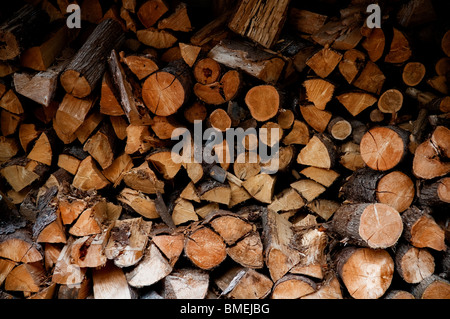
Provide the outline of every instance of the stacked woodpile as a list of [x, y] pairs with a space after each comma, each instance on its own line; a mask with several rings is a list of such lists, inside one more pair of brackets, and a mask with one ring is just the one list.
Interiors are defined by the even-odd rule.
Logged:
[[[381, 28], [368, 28], [366, 7], [371, 1], [291, 1], [222, 0], [218, 1], [103, 0], [32, 0], [13, 4], [0, 12], [0, 89], [1, 125], [0, 150], [0, 294], [2, 298], [339, 298], [450, 298], [450, 142], [449, 117], [450, 35], [444, 1], [402, 0], [380, 2]], [[275, 170], [270, 159], [258, 158], [257, 162], [237, 161], [228, 140], [214, 147], [217, 163], [177, 163], [171, 155], [172, 133], [181, 127], [192, 131], [195, 121], [202, 121], [204, 129], [213, 127], [225, 134], [231, 128], [275, 129], [280, 133], [276, 142], [267, 136], [246, 136], [243, 160], [258, 151], [258, 144], [279, 145]], [[67, 28], [68, 4], [79, 4], [82, 28]]]

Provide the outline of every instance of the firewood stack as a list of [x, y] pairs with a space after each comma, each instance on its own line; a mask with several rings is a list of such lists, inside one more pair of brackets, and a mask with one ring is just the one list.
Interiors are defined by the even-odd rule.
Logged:
[[[325, 299], [336, 298], [450, 298], [450, 96], [450, 33], [446, 11], [439, 6], [446, 1], [412, 0], [381, 2], [381, 28], [368, 28], [366, 8], [372, 1], [354, 0], [343, 6], [332, 0], [303, 2], [242, 0], [198, 1], [134, 0], [76, 0], [81, 9], [81, 29], [66, 27], [68, 1], [39, 0], [7, 6], [0, 14], [0, 96], [1, 118], [0, 157], [0, 294], [2, 298], [286, 298]], [[267, 134], [245, 136], [245, 153], [232, 152], [229, 140], [213, 147], [218, 163], [178, 163], [171, 157], [172, 133], [181, 127], [192, 131], [196, 120], [225, 134], [231, 128], [278, 129], [278, 139], [273, 142]], [[272, 145], [280, 146], [275, 170], [270, 159], [245, 160], [257, 153], [259, 144]]]

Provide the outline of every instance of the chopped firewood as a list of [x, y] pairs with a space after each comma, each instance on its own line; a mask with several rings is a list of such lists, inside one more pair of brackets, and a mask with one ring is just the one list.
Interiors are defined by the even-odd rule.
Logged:
[[230, 188], [228, 184], [223, 184], [219, 182], [212, 180], [207, 180], [198, 186], [198, 193], [201, 200], [205, 200], [210, 202], [214, 202], [223, 204], [228, 205], [230, 201], [231, 193]]
[[332, 119], [331, 119], [328, 125], [327, 129], [329, 133], [334, 139], [339, 140], [344, 140], [351, 135], [352, 131], [352, 127], [350, 122], [345, 119], [341, 117], [336, 117]]
[[412, 293], [416, 299], [448, 299], [450, 295], [450, 283], [446, 280], [436, 275], [431, 275], [433, 276], [428, 277], [422, 281], [416, 286], [413, 289]]
[[173, 272], [171, 274], [164, 278], [164, 299], [201, 299], [205, 298], [208, 291], [209, 283], [209, 274], [206, 272], [201, 270], [184, 268]]
[[148, 46], [153, 47], [157, 49], [163, 49], [172, 47], [177, 41], [177, 38], [169, 32], [164, 30], [160, 30], [153, 28], [147, 28], [149, 29], [139, 30], [136, 33], [138, 40], [142, 43]]
[[306, 10], [301, 10], [294, 7], [289, 9], [288, 20], [289, 25], [293, 26], [297, 31], [308, 34], [313, 34], [319, 30], [324, 24], [328, 17], [324, 15]]
[[144, 194], [138, 191], [128, 188], [124, 188], [120, 193], [117, 198], [120, 202], [127, 205], [139, 214], [146, 218], [151, 219], [155, 219], [160, 217], [156, 209], [154, 201]]
[[187, 32], [192, 31], [191, 21], [188, 15], [186, 4], [181, 3], [175, 8], [175, 12], [166, 18], [159, 21], [158, 26], [159, 29], [169, 29], [174, 31]]
[[134, 55], [127, 55], [121, 59], [136, 76], [140, 80], [142, 80], [151, 74], [159, 69], [159, 68], [153, 57], [149, 54], [143, 55], [132, 54]]
[[133, 219], [116, 220], [110, 232], [110, 236], [107, 244], [104, 250], [107, 258], [114, 261], [115, 265], [121, 268], [136, 265], [144, 257], [144, 249], [146, 248], [149, 234], [153, 223], [145, 221], [141, 218], [131, 218]]
[[236, 33], [249, 38], [265, 47], [270, 48], [277, 40], [283, 26], [286, 17], [289, 1], [285, 0], [274, 2], [261, 2], [253, 0], [247, 0], [245, 1], [240, 1], [234, 14], [230, 20], [228, 27]]
[[71, 246], [71, 257], [73, 261], [81, 267], [93, 267], [93, 268], [106, 266], [107, 259], [104, 250], [107, 243], [110, 232], [112, 225], [102, 230], [102, 233], [95, 235], [86, 236], [78, 238]]
[[408, 60], [412, 53], [409, 43], [407, 39], [403, 33], [399, 30], [393, 27], [393, 36], [392, 41], [390, 45], [389, 53], [385, 57], [384, 61], [388, 63], [402, 63]]
[[104, 188], [110, 184], [110, 183], [104, 176], [100, 171], [96, 164], [91, 156], [89, 156], [82, 160], [73, 181], [73, 186], [82, 190], [100, 189]]
[[114, 159], [114, 161], [106, 169], [102, 171], [102, 175], [108, 179], [114, 186], [118, 185], [123, 179], [123, 174], [131, 169], [132, 169], [133, 165], [131, 157], [128, 154], [124, 153]]
[[221, 237], [217, 233], [206, 227], [200, 227], [188, 233], [185, 240], [184, 249], [185, 254], [192, 262], [196, 266], [202, 269], [207, 270], [214, 268], [221, 264], [227, 255], [226, 246]]
[[393, 290], [387, 292], [384, 298], [387, 299], [415, 299], [414, 295], [413, 295], [409, 292], [402, 290]]
[[430, 276], [434, 273], [435, 266], [434, 257], [425, 249], [417, 248], [411, 245], [407, 244], [401, 244], [396, 250], [395, 260], [396, 270], [406, 283], [419, 283], [423, 280]]
[[354, 81], [360, 72], [366, 59], [366, 55], [360, 51], [355, 49], [351, 49], [346, 51], [343, 56], [343, 57], [338, 66], [340, 72], [345, 79], [350, 84]]
[[415, 86], [419, 84], [425, 76], [426, 70], [425, 66], [422, 63], [418, 62], [409, 62], [404, 66], [402, 76], [403, 81], [406, 85], [411, 86]]
[[30, 234], [25, 230], [17, 230], [13, 233], [1, 236], [0, 241], [0, 257], [6, 258], [15, 262], [30, 263], [38, 262], [43, 259], [43, 257], [37, 246], [33, 241]]
[[305, 204], [304, 200], [300, 194], [293, 188], [287, 188], [277, 195], [275, 197], [271, 203], [267, 208], [275, 212], [284, 211], [297, 210], [303, 207]]
[[290, 184], [290, 186], [294, 189], [308, 202], [312, 201], [313, 200], [326, 190], [327, 189], [318, 183], [312, 180], [306, 179], [302, 179]]
[[9, 185], [17, 192], [19, 192], [25, 188], [40, 180], [47, 170], [47, 165], [25, 158], [19, 157], [6, 163], [6, 165], [0, 170], [0, 174], [5, 178]]
[[164, 234], [151, 237], [153, 242], [168, 259], [170, 265], [173, 267], [179, 258], [183, 251], [184, 245], [184, 241], [185, 239], [183, 234], [179, 233], [168, 235]]
[[253, 117], [258, 121], [266, 121], [270, 119], [275, 116], [278, 112], [279, 107], [280, 103], [280, 97], [278, 92], [274, 86], [268, 85], [263, 85], [254, 87], [248, 91], [245, 97], [245, 101]]
[[102, 233], [102, 224], [106, 217], [106, 203], [104, 200], [97, 202], [82, 212], [76, 221], [72, 226], [69, 231], [69, 233], [75, 236], [85, 236]]
[[277, 281], [282, 277], [294, 266], [300, 261], [301, 254], [292, 248], [291, 248], [290, 243], [293, 233], [291, 228], [292, 224], [286, 219], [277, 213], [270, 210], [265, 210], [262, 215], [263, 220], [265, 256], [265, 263], [269, 270], [272, 280]]
[[13, 89], [9, 89], [3, 96], [0, 100], [0, 107], [14, 114], [18, 114], [19, 115], [24, 113], [24, 110], [21, 102], [15, 93]]
[[151, 162], [158, 172], [162, 175], [164, 179], [168, 180], [173, 179], [181, 168], [181, 163], [177, 163], [173, 161], [173, 153], [169, 150], [161, 150], [153, 152], [146, 157], [147, 161]]
[[169, 9], [163, 0], [148, 0], [141, 5], [137, 11], [137, 15], [140, 21], [144, 26], [145, 28], [149, 28], [153, 26]]
[[167, 116], [173, 114], [187, 101], [190, 94], [190, 87], [192, 80], [187, 64], [183, 61], [178, 60], [171, 63], [164, 68], [155, 72], [146, 79], [142, 87], [142, 96], [145, 104], [150, 110], [154, 114], [162, 116]]
[[331, 217], [340, 206], [338, 202], [326, 199], [321, 199], [319, 198], [307, 204], [307, 206], [310, 210], [326, 220], [330, 219]]
[[128, 272], [126, 272], [126, 277], [129, 285], [133, 287], [140, 288], [145, 286], [149, 286], [159, 281], [171, 273], [173, 269], [166, 259], [161, 253], [155, 244], [150, 244], [148, 248], [146, 248], [144, 252], [144, 256], [140, 262], [133, 268]]
[[193, 90], [195, 94], [199, 99], [207, 104], [219, 105], [227, 102], [235, 97], [241, 85], [241, 77], [238, 71], [232, 70], [225, 73], [222, 77], [220, 81], [215, 82], [208, 84], [195, 83]]
[[258, 272], [253, 269], [247, 269], [238, 269], [238, 272], [233, 274], [227, 278], [221, 284], [222, 288], [222, 295], [226, 296], [233, 299], [263, 299], [269, 295], [272, 289], [273, 285], [272, 280], [265, 275]]
[[276, 178], [270, 175], [263, 173], [259, 174], [251, 177], [243, 182], [242, 185], [249, 193], [252, 197], [263, 203], [271, 203], [274, 191], [274, 186]]
[[6, 162], [17, 154], [19, 150], [19, 146], [17, 141], [15, 138], [11, 137], [7, 137], [1, 136], [0, 139], [0, 163]]
[[303, 297], [312, 293], [316, 292], [316, 286], [315, 282], [305, 276], [288, 274], [276, 282], [272, 290], [271, 299], [297, 299]]
[[320, 110], [325, 110], [326, 104], [330, 101], [333, 96], [335, 86], [331, 83], [322, 79], [318, 78], [316, 79], [310, 79], [303, 82], [303, 86], [305, 87], [306, 91], [307, 99], [311, 102]]
[[186, 64], [192, 67], [196, 61], [201, 49], [201, 47], [191, 45], [179, 42], [180, 51], [181, 55]]
[[415, 189], [413, 181], [405, 174], [399, 171], [393, 171], [387, 174], [367, 168], [363, 168], [352, 174], [348, 181], [342, 186], [341, 190], [345, 195], [347, 200], [353, 202], [378, 202], [390, 205], [398, 211], [402, 212], [409, 208], [414, 199], [415, 193]]
[[326, 129], [332, 117], [332, 113], [328, 111], [320, 110], [313, 105], [300, 105], [300, 111], [305, 121], [315, 130], [320, 133], [323, 133]]
[[310, 136], [308, 126], [303, 122], [298, 120], [294, 120], [293, 123], [291, 131], [283, 138], [282, 142], [286, 145], [297, 144], [306, 145], [309, 141]]
[[[428, 139], [419, 145], [415, 151], [412, 166], [412, 170], [415, 176], [424, 179], [430, 179], [446, 175], [450, 170], [450, 163], [444, 161], [446, 156], [448, 159], [448, 147], [444, 149], [445, 141], [447, 135], [445, 133], [441, 136], [437, 135], [435, 139]], [[444, 146], [442, 149], [447, 153], [447, 157], [445, 154], [441, 155], [440, 149], [441, 149], [440, 145]], [[442, 132], [446, 132], [449, 130], [441, 126], [439, 128]]]
[[76, 264], [72, 262], [71, 257], [71, 249], [72, 245], [75, 240], [71, 237], [68, 242], [64, 247], [61, 252], [55, 265], [52, 278], [52, 282], [63, 285], [74, 285], [81, 284], [84, 280], [86, 272], [86, 268], [82, 268]]
[[394, 272], [394, 262], [387, 251], [380, 249], [376, 250], [368, 248], [347, 247], [341, 250], [335, 258], [335, 262], [337, 266], [337, 271], [347, 290], [354, 299], [378, 299], [384, 294], [391, 284]]
[[329, 169], [333, 166], [335, 161], [336, 151], [334, 146], [328, 137], [324, 135], [314, 135], [310, 140], [306, 146], [300, 151], [297, 158], [297, 162], [300, 164], [322, 168]]
[[106, 60], [104, 57], [109, 55], [110, 51], [120, 44], [123, 39], [122, 33], [122, 29], [119, 23], [111, 19], [107, 19], [100, 23], [77, 53], [68, 64], [60, 77], [61, 84], [67, 93], [69, 93], [78, 98], [83, 98], [89, 95], [95, 88], [106, 69]]
[[276, 55], [270, 53], [244, 42], [238, 42], [230, 40], [224, 40], [218, 44], [208, 53], [208, 57], [213, 59], [219, 63], [223, 64], [228, 67], [241, 70], [267, 83], [273, 83], [277, 82], [285, 65], [285, 61]]
[[[393, 246], [398, 240], [402, 234], [403, 228], [402, 218], [398, 212], [389, 205], [376, 203], [377, 204], [350, 204], [341, 206], [333, 215], [332, 224], [333, 230], [348, 241], [362, 246], [373, 248], [385, 248]], [[376, 219], [376, 223], [372, 222]]]
[[107, 263], [104, 267], [98, 268], [94, 270], [92, 275], [93, 281], [93, 293], [95, 299], [131, 299], [132, 295], [125, 276], [124, 271], [111, 263]]
[[204, 85], [207, 84], [211, 84], [218, 81], [219, 77], [221, 74], [221, 69], [220, 64], [211, 58], [204, 58], [197, 61], [194, 67], [193, 72], [195, 78], [197, 82]]
[[389, 89], [384, 92], [380, 97], [378, 101], [378, 109], [382, 111], [384, 113], [393, 113], [398, 112], [401, 108], [403, 104], [403, 96], [401, 92], [396, 89]]
[[172, 212], [172, 218], [175, 225], [178, 225], [183, 224], [190, 221], [198, 221], [198, 216], [196, 213], [193, 204], [189, 201], [181, 198], [177, 200], [176, 199], [175, 205]]
[[264, 267], [263, 252], [263, 244], [260, 237], [257, 233], [252, 232], [239, 241], [234, 245], [227, 248], [227, 253], [234, 261], [238, 263], [244, 267], [258, 269]]
[[306, 63], [316, 74], [322, 78], [326, 78], [336, 67], [342, 59], [342, 54], [332, 49], [328, 48], [324, 48], [318, 52], [308, 59]]
[[450, 177], [445, 177], [440, 179], [433, 183], [424, 185], [420, 190], [420, 192], [418, 195], [419, 199], [419, 203], [424, 206], [432, 207], [443, 206], [447, 204], [445, 203], [450, 203]]
[[124, 180], [125, 184], [131, 188], [136, 190], [148, 194], [154, 194], [158, 192], [164, 193], [164, 183], [158, 179], [154, 172], [149, 168], [148, 162], [144, 162], [144, 163], [137, 167], [133, 168], [128, 171], [124, 173]]
[[351, 115], [356, 116], [366, 109], [371, 106], [376, 102], [377, 102], [377, 98], [372, 95], [368, 93], [360, 92], [351, 92], [345, 93], [336, 97], [343, 106], [349, 111]]
[[8, 291], [38, 292], [40, 291], [40, 287], [43, 283], [45, 279], [45, 273], [43, 268], [40, 263], [25, 263], [17, 266], [10, 272], [6, 278], [4, 288]]
[[446, 249], [445, 240], [445, 234], [443, 229], [435, 222], [434, 218], [425, 211], [421, 210], [414, 206], [412, 206], [402, 214], [403, 221], [405, 230], [403, 236], [414, 246], [418, 248], [425, 248], [427, 247], [438, 251], [442, 251]]
[[220, 235], [227, 245], [232, 245], [243, 237], [252, 230], [252, 226], [248, 222], [236, 215], [230, 212], [226, 211], [218, 211], [211, 215], [208, 216], [208, 222], [216, 232]]
[[375, 170], [384, 171], [392, 168], [399, 164], [404, 157], [405, 156], [408, 143], [407, 134], [406, 132], [396, 127], [390, 126], [388, 127], [377, 127], [370, 130], [363, 136], [360, 145], [360, 149], [361, 155], [365, 163], [371, 168]]

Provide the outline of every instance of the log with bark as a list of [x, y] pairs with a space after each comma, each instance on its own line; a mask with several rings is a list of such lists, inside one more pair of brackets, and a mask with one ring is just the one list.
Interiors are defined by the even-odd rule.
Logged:
[[83, 27], [78, 31], [64, 25], [68, 1], [42, 0], [13, 5], [0, 11], [0, 298], [61, 299], [65, 298], [124, 299], [146, 298], [299, 299], [400, 299], [449, 298], [449, 160], [450, 148], [448, 79], [449, 71], [449, 34], [444, 14], [432, 0], [382, 1], [381, 29], [368, 27], [367, 1], [340, 2], [323, 0], [308, 4], [292, 1], [220, 0], [207, 6], [201, 1], [132, 0], [114, 1], [79, 1]]

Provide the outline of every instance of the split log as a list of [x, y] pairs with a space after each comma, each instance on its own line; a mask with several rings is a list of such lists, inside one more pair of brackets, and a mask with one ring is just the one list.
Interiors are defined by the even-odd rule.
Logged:
[[169, 29], [173, 31], [186, 32], [192, 31], [193, 28], [189, 17], [187, 7], [185, 3], [180, 3], [175, 9], [175, 10], [171, 15], [166, 18], [159, 21], [158, 24], [158, 29]]
[[[238, 268], [236, 269], [231, 269], [230, 274], [226, 273], [217, 284], [222, 291], [222, 295], [232, 299], [263, 299], [269, 295], [273, 286], [272, 280], [265, 275], [258, 272], [253, 269]], [[217, 283], [220, 280], [216, 280]]]
[[341, 206], [334, 214], [331, 223], [331, 228], [343, 238], [351, 243], [366, 247], [374, 248], [387, 248], [393, 246], [398, 240], [402, 234], [403, 228], [402, 218], [398, 212], [393, 208], [385, 204], [380, 204], [351, 204]]
[[393, 37], [390, 46], [388, 54], [385, 56], [384, 61], [388, 63], [392, 63], [396, 64], [405, 62], [411, 57], [412, 53], [410, 47], [409, 42], [405, 36], [399, 29], [393, 28]]
[[159, 30], [154, 28], [147, 28], [149, 29], [138, 30], [136, 33], [138, 40], [142, 43], [148, 46], [158, 49], [166, 49], [172, 47], [176, 43], [178, 39], [171, 33], [167, 31], [163, 30]]
[[[310, 135], [308, 126], [304, 122], [297, 120], [293, 120], [292, 128], [290, 132], [284, 137], [283, 138], [282, 142], [286, 145], [297, 144], [306, 145], [309, 141]], [[282, 129], [283, 127], [281, 124], [279, 124]], [[280, 123], [280, 119], [277, 121]]]
[[161, 251], [167, 258], [169, 262], [169, 264], [173, 267], [181, 255], [183, 251], [185, 239], [184, 234], [176, 232], [172, 234], [164, 234], [153, 236], [152, 239], [153, 242]]
[[366, 109], [374, 104], [378, 100], [374, 96], [368, 93], [360, 92], [351, 92], [345, 93], [337, 96], [338, 101], [349, 111], [352, 116], [356, 116]]
[[164, 183], [158, 179], [154, 172], [149, 168], [148, 162], [144, 162], [144, 163], [137, 167], [133, 168], [124, 174], [124, 180], [125, 184], [135, 190], [140, 191], [147, 194], [154, 194], [158, 192], [164, 193]]
[[133, 268], [125, 274], [129, 285], [133, 287], [140, 288], [151, 285], [159, 281], [164, 278], [171, 273], [173, 269], [166, 259], [161, 253], [155, 244], [151, 243], [145, 250], [143, 259]]
[[289, 1], [285, 0], [272, 3], [273, 2], [263, 3], [252, 0], [247, 0], [243, 1], [240, 1], [233, 16], [232, 16], [228, 25], [229, 28], [236, 33], [249, 38], [265, 47], [270, 48], [277, 40], [286, 19]]
[[309, 79], [303, 82], [303, 86], [305, 87], [307, 99], [311, 102], [320, 110], [324, 110], [328, 102], [332, 99], [335, 87], [333, 84], [328, 81], [319, 78], [317, 79]]
[[306, 202], [310, 202], [316, 198], [326, 190], [327, 189], [320, 184], [312, 180], [306, 179], [301, 179], [289, 185], [296, 190], [306, 201]]
[[[107, 219], [106, 210], [106, 202], [104, 199], [94, 203], [80, 214], [80, 215], [70, 229], [69, 232], [72, 235], [81, 237], [96, 234], [102, 233], [102, 223]], [[76, 243], [72, 243], [71, 246], [72, 246]]]
[[193, 230], [187, 234], [184, 247], [185, 254], [194, 265], [201, 269], [207, 270], [212, 269], [220, 265], [227, 255], [226, 250], [226, 246], [221, 237], [217, 233], [206, 227], [200, 227]]
[[320, 168], [330, 169], [334, 165], [336, 158], [336, 150], [334, 145], [329, 138], [324, 135], [314, 135], [310, 140], [306, 146], [302, 148], [298, 155], [297, 159], [297, 163], [305, 165], [312, 166]]
[[328, 17], [324, 15], [306, 10], [301, 10], [294, 7], [290, 7], [288, 17], [288, 22], [290, 26], [294, 27], [297, 31], [308, 34], [313, 34], [319, 30], [324, 24]]
[[28, 186], [38, 182], [42, 179], [48, 170], [48, 166], [44, 164], [34, 161], [24, 157], [18, 157], [4, 164], [0, 171], [0, 173], [6, 180], [11, 187], [17, 192], [19, 192]]
[[332, 49], [328, 48], [323, 48], [308, 59], [306, 63], [316, 74], [322, 78], [326, 78], [338, 65], [342, 58], [342, 54]]
[[252, 197], [263, 203], [271, 203], [274, 191], [275, 181], [276, 181], [276, 177], [263, 173], [259, 174], [251, 177], [243, 182], [242, 185], [249, 193]]
[[387, 251], [383, 250], [376, 250], [368, 248], [362, 248], [348, 247], [341, 250], [334, 258], [338, 273], [351, 296], [356, 299], [377, 299], [384, 295], [391, 283], [394, 272], [394, 262]]
[[12, 113], [15, 114], [20, 115], [24, 113], [24, 110], [21, 102], [15, 93], [14, 89], [9, 89], [2, 97], [0, 100], [0, 107], [7, 111]]
[[93, 91], [103, 75], [106, 68], [106, 61], [105, 56], [108, 56], [111, 51], [121, 45], [123, 40], [122, 29], [119, 23], [110, 18], [100, 23], [70, 62], [66, 67], [60, 77], [61, 84], [67, 93], [69, 93], [76, 97], [81, 98], [88, 96]]
[[137, 264], [143, 258], [144, 250], [147, 246], [148, 238], [151, 229], [152, 223], [145, 221], [141, 218], [131, 218], [133, 219], [116, 220], [111, 230], [111, 234], [107, 244], [104, 249], [105, 255], [108, 259], [113, 260], [115, 265], [121, 268], [130, 267]]
[[252, 230], [252, 225], [242, 218], [230, 212], [221, 210], [209, 215], [205, 222], [208, 222], [211, 226], [222, 238], [227, 245], [232, 245], [234, 244], [246, 235]]
[[189, 68], [185, 62], [181, 60], [172, 62], [164, 68], [154, 73], [147, 78], [142, 87], [142, 97], [145, 104], [153, 114], [163, 116], [168, 116], [175, 113], [188, 99], [190, 94], [192, 80]]
[[110, 50], [108, 57], [108, 67], [117, 91], [118, 91], [119, 102], [130, 124], [135, 125], [147, 125], [151, 123], [151, 119], [142, 102], [137, 94], [136, 89], [127, 77], [121, 64], [120, 63], [119, 58], [115, 50]]
[[273, 287], [271, 297], [273, 299], [298, 299], [313, 293], [316, 292], [317, 287], [314, 281], [313, 281], [307, 277], [299, 275], [294, 275], [290, 274], [285, 276], [276, 282]]
[[444, 230], [435, 222], [434, 218], [425, 211], [421, 210], [414, 206], [412, 206], [402, 214], [402, 218], [404, 226], [404, 232], [403, 234], [404, 238], [414, 246], [418, 248], [425, 248], [427, 247], [439, 251], [445, 251], [446, 247]]
[[71, 247], [71, 257], [74, 263], [84, 268], [87, 267], [98, 268], [103, 267], [107, 264], [107, 259], [104, 253], [104, 249], [107, 243], [110, 232], [112, 225], [104, 228], [100, 234], [93, 235], [89, 236], [84, 236], [75, 240], [75, 241]]
[[89, 156], [82, 160], [75, 176], [72, 184], [77, 188], [83, 190], [102, 189], [109, 185], [110, 183], [103, 175], [98, 168], [92, 157]]
[[179, 42], [180, 51], [181, 55], [186, 64], [192, 67], [196, 61], [199, 54], [201, 50], [201, 47], [197, 46], [195, 46]]
[[386, 79], [385, 75], [383, 73], [375, 63], [371, 61], [368, 61], [365, 66], [361, 71], [356, 79], [351, 83], [358, 88], [374, 94], [380, 94], [381, 90]]
[[181, 269], [173, 272], [169, 275], [164, 278], [164, 299], [204, 299], [208, 291], [209, 283], [209, 274], [205, 271], [194, 269]]
[[268, 83], [276, 83], [280, 77], [286, 62], [281, 57], [257, 48], [257, 47], [245, 42], [239, 42], [232, 40], [223, 40], [208, 52], [208, 57], [230, 68], [237, 69], [242, 71]]
[[198, 60], [193, 69], [193, 74], [197, 82], [201, 84], [211, 84], [218, 81], [219, 77], [221, 74], [221, 69], [220, 64], [211, 58], [205, 58]]
[[366, 55], [362, 52], [358, 50], [354, 49], [350, 49], [345, 52], [342, 59], [339, 63], [338, 68], [340, 72], [345, 79], [350, 84], [354, 81], [360, 72], [366, 59]]
[[153, 26], [157, 21], [160, 18], [169, 10], [169, 8], [166, 3], [162, 0], [148, 0], [141, 5], [137, 11], [137, 16], [142, 24], [143, 24], [145, 28], [149, 28]]
[[275, 212], [297, 210], [301, 208], [306, 204], [303, 198], [296, 189], [292, 187], [293, 188], [288, 188], [284, 190], [279, 194], [277, 194], [273, 200], [267, 208]]
[[300, 254], [289, 245], [293, 234], [291, 227], [293, 225], [286, 219], [277, 213], [270, 210], [266, 210], [262, 212], [263, 230], [265, 263], [269, 270], [272, 280], [276, 281], [283, 277], [288, 271], [300, 261]]
[[95, 299], [131, 299], [132, 295], [125, 276], [123, 270], [115, 266], [111, 263], [107, 263], [105, 266], [94, 270], [92, 275], [93, 281], [93, 293]]
[[239, 241], [234, 245], [227, 248], [227, 252], [228, 256], [243, 267], [252, 268], [256, 269], [263, 268], [264, 264], [263, 253], [263, 244], [261, 238], [259, 234], [255, 232], [252, 232]]
[[220, 81], [213, 82], [209, 84], [204, 85], [200, 83], [195, 83], [193, 90], [195, 95], [202, 101], [208, 104], [217, 105], [223, 104], [235, 98], [241, 85], [241, 77], [238, 71], [230, 70], [223, 75]]
[[323, 133], [326, 129], [332, 117], [332, 113], [328, 111], [319, 110], [318, 108], [313, 105], [300, 105], [300, 111], [305, 121], [315, 130], [320, 133]]
[[137, 80], [142, 80], [151, 74], [159, 69], [158, 64], [154, 61], [154, 57], [150, 54], [139, 55], [135, 54], [129, 55], [122, 57], [122, 51], [121, 54], [121, 61], [123, 61], [131, 71], [139, 79]]
[[75, 285], [80, 284], [84, 281], [86, 272], [86, 268], [82, 268], [76, 264], [71, 261], [71, 249], [72, 245], [75, 240], [73, 237], [70, 237], [67, 243], [63, 248], [56, 262], [52, 277], [52, 282], [63, 285]]
[[18, 263], [34, 263], [42, 260], [43, 256], [40, 251], [39, 246], [33, 241], [31, 233], [24, 229], [20, 229], [10, 234], [2, 234], [0, 240], [0, 257], [8, 259]]
[[40, 291], [45, 279], [45, 272], [41, 263], [26, 263], [17, 266], [10, 272], [6, 278], [4, 288], [8, 291], [36, 292]]
[[403, 244], [396, 248], [395, 262], [396, 269], [399, 274], [405, 282], [414, 284], [419, 283], [430, 276], [434, 273], [435, 265], [434, 258], [431, 253], [424, 249], [417, 248], [408, 244]]

